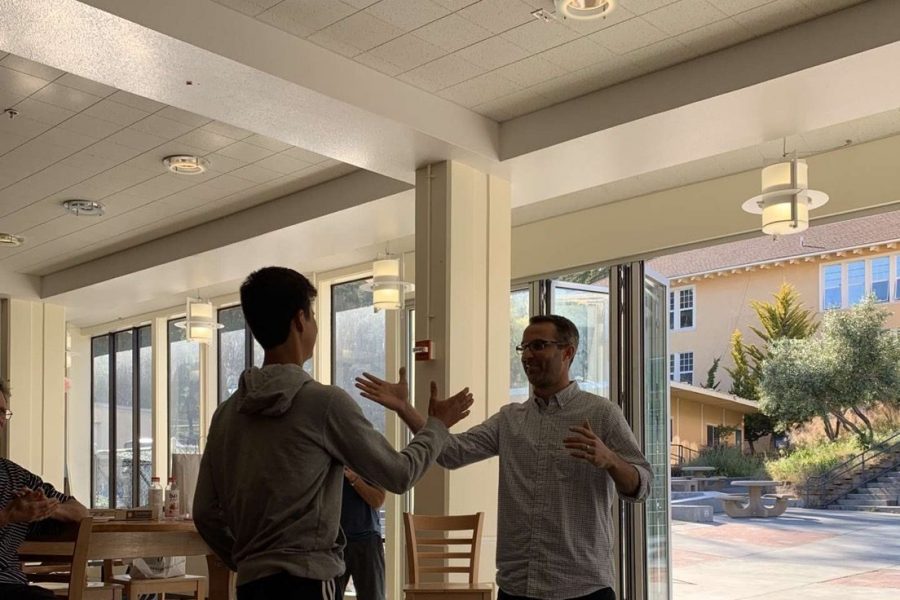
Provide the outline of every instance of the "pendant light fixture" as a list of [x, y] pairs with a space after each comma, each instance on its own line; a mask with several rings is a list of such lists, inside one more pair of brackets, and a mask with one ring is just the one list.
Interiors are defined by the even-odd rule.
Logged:
[[826, 193], [809, 189], [808, 178], [808, 166], [805, 160], [795, 159], [771, 165], [762, 169], [762, 193], [744, 202], [741, 209], [749, 213], [762, 215], [762, 232], [768, 235], [788, 235], [803, 232], [808, 228], [810, 210], [823, 206], [830, 199]]
[[375, 311], [386, 310], [398, 310], [403, 307], [404, 292], [414, 290], [414, 285], [401, 279], [401, 266], [400, 259], [389, 254], [384, 257], [376, 259], [373, 263], [373, 276], [371, 280], [363, 285], [363, 289], [373, 292], [373, 306]]
[[557, 14], [567, 19], [582, 20], [589, 20], [603, 18], [610, 14], [614, 9], [616, 5], [615, 0], [555, 0]]
[[189, 297], [186, 302], [186, 319], [183, 321], [179, 321], [174, 324], [177, 328], [185, 329], [187, 340], [204, 344], [208, 344], [212, 341], [213, 333], [217, 330], [225, 326], [217, 322], [214, 316], [214, 309], [212, 303], [206, 301], [199, 298], [191, 298]]

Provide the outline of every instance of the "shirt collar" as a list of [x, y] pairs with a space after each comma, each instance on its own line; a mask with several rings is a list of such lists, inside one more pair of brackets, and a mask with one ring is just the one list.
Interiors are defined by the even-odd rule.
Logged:
[[531, 393], [531, 399], [541, 408], [545, 408], [555, 403], [557, 405], [561, 408], [563, 408], [573, 399], [580, 389], [576, 381], [571, 381], [567, 387], [561, 390], [552, 396], [548, 400], [544, 400]]

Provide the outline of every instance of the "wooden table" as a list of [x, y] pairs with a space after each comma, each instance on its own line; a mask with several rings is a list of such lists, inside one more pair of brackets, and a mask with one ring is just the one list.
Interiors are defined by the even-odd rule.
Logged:
[[685, 467], [681, 467], [681, 471], [687, 473], [689, 477], [697, 474], [701, 474], [710, 473], [715, 471], [715, 467], [707, 466], [689, 466]]
[[209, 600], [232, 600], [234, 596], [234, 573], [216, 556], [199, 535], [192, 521], [95, 521], [93, 524], [88, 559], [108, 560], [113, 559], [129, 559], [156, 556], [206, 556], [208, 568]]
[[408, 584], [404, 586], [405, 600], [493, 600], [493, 584], [487, 583], [437, 583], [426, 583]]
[[725, 510], [728, 515], [735, 518], [752, 517], [774, 517], [783, 514], [787, 507], [787, 497], [781, 496], [775, 498], [774, 506], [767, 506], [763, 504], [763, 492], [765, 488], [781, 485], [781, 481], [752, 481], [741, 480], [730, 482], [733, 487], [747, 487], [749, 496], [726, 496], [722, 498]]

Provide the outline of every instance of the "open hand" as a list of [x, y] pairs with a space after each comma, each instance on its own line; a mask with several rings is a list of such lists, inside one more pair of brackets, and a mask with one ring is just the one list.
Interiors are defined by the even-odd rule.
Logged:
[[598, 467], [608, 469], [614, 464], [612, 460], [612, 452], [592, 430], [588, 421], [586, 419], [581, 426], [570, 427], [570, 431], [574, 434], [564, 438], [564, 444], [574, 458], [584, 460]]
[[472, 405], [474, 401], [472, 394], [469, 393], [469, 388], [465, 388], [456, 394], [444, 400], [438, 400], [438, 391], [436, 382], [432, 381], [429, 403], [429, 415], [441, 420], [448, 428], [455, 424], [469, 415], [470, 413], [469, 409]]
[[32, 490], [25, 487], [16, 492], [15, 497], [4, 510], [7, 514], [8, 522], [15, 523], [20, 522], [29, 523], [43, 520], [49, 518], [59, 504], [58, 500], [51, 498], [47, 498], [42, 489]]
[[355, 379], [355, 387], [360, 390], [360, 395], [396, 412], [405, 408], [408, 403], [409, 391], [406, 376], [406, 370], [403, 366], [399, 370], [399, 378], [396, 384], [381, 379], [365, 371], [362, 376]]

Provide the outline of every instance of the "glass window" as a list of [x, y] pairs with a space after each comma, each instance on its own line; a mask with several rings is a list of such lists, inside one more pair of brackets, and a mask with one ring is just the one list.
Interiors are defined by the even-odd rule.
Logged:
[[856, 261], [847, 264], [848, 274], [848, 302], [851, 307], [864, 299], [866, 293], [865, 280], [865, 261]]
[[896, 279], [895, 283], [894, 300], [896, 301], [900, 301], [900, 254], [895, 259], [895, 275]]
[[824, 310], [840, 308], [842, 304], [842, 269], [841, 265], [828, 265], [823, 270], [823, 286], [824, 292], [822, 305]]
[[669, 291], [669, 327], [672, 330], [687, 329], [694, 327], [694, 295], [695, 291], [693, 287], [689, 287]]
[[870, 262], [871, 266], [871, 293], [875, 296], [875, 300], [879, 302], [889, 302], [890, 257], [873, 258]]
[[679, 374], [678, 381], [685, 383], [692, 384], [693, 380], [694, 360], [693, 352], [685, 352], [679, 354]]
[[175, 326], [176, 319], [168, 322], [168, 371], [169, 381], [168, 400], [169, 406], [168, 414], [169, 454], [182, 453], [194, 454], [200, 452], [200, 343], [187, 341], [185, 330]]
[[218, 403], [222, 402], [232, 395], [237, 389], [240, 376], [246, 367], [247, 361], [247, 334], [244, 316], [240, 306], [236, 306], [218, 310], [218, 322], [225, 326], [219, 330], [218, 347]]
[[676, 356], [674, 353], [669, 355], [669, 379], [675, 381], [675, 368]]
[[[371, 291], [360, 289], [366, 279], [332, 285], [332, 383], [348, 392], [359, 404], [365, 415], [378, 431], [384, 434], [386, 429], [386, 416], [385, 407], [361, 397], [354, 383], [355, 378], [365, 372], [385, 378], [385, 317], [383, 311], [374, 312]], [[388, 378], [393, 379], [396, 374], [391, 374]]]
[[510, 292], [510, 381], [509, 398], [510, 402], [525, 402], [529, 396], [529, 384], [521, 364], [520, 357], [514, 349], [521, 342], [524, 332], [528, 325], [530, 316], [530, 289], [521, 289]]
[[553, 307], [554, 312], [571, 320], [579, 330], [579, 346], [570, 368], [570, 375], [578, 384], [581, 389], [608, 398], [609, 390], [609, 330], [608, 325], [609, 297], [607, 289], [598, 286], [566, 287], [558, 283], [554, 288]]
[[674, 291], [669, 291], [669, 329], [671, 330], [675, 328], [675, 295]]
[[92, 339], [92, 487], [91, 504], [97, 508], [120, 508], [146, 505], [152, 468], [153, 433], [152, 428], [152, 354], [150, 326], [103, 335]]

